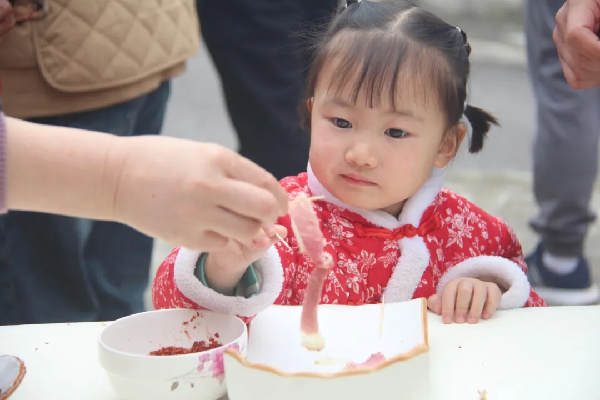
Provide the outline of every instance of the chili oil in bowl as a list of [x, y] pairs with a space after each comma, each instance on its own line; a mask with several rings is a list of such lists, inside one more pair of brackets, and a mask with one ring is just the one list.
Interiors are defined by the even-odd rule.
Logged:
[[135, 314], [112, 322], [102, 331], [98, 338], [99, 362], [106, 372], [113, 388], [120, 398], [128, 400], [163, 400], [217, 400], [226, 394], [226, 388], [223, 361], [224, 352], [228, 349], [235, 350], [245, 355], [247, 350], [248, 336], [246, 324], [237, 317], [205, 310], [179, 309], [165, 309]]

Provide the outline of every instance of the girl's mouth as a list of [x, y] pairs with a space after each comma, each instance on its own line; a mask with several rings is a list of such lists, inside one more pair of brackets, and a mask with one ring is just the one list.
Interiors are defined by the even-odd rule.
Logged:
[[353, 174], [341, 174], [341, 177], [347, 182], [352, 185], [361, 186], [375, 186], [376, 184], [360, 176]]

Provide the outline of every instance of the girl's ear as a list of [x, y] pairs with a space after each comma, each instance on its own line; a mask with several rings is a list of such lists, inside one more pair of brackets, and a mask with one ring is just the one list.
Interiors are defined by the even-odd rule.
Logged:
[[312, 97], [307, 100], [307, 108], [310, 114], [311, 112], [312, 114], [312, 111], [314, 99], [313, 97]]
[[435, 162], [435, 166], [439, 168], [443, 168], [454, 159], [467, 132], [467, 128], [464, 123], [459, 123], [458, 125], [452, 128], [445, 133], [439, 148]]

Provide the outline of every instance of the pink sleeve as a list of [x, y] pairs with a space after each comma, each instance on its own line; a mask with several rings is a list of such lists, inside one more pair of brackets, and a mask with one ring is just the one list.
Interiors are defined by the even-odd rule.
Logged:
[[4, 214], [8, 211], [7, 208], [7, 140], [7, 131], [5, 115], [1, 112], [1, 104], [0, 106], [0, 214]]
[[6, 123], [6, 117], [2, 111], [2, 107], [0, 104], [0, 214], [4, 214], [8, 211], [6, 201], [6, 177], [7, 167], [6, 165], [8, 156]]

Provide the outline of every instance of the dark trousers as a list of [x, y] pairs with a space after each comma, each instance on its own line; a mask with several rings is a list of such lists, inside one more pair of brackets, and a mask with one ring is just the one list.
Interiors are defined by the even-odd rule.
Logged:
[[309, 133], [301, 130], [298, 109], [301, 105], [310, 53], [306, 52], [301, 36], [311, 26], [328, 22], [336, 9], [338, 0], [197, 0], [198, 12], [204, 41], [220, 76], [228, 111], [240, 143], [239, 152], [272, 173], [278, 179], [305, 171], [308, 163]]
[[600, 136], [600, 89], [574, 90], [567, 84], [552, 35], [555, 24], [555, 15], [566, 0], [527, 0], [525, 4], [527, 46], [530, 78], [537, 103], [537, 129], [533, 150], [533, 178], [535, 198], [539, 209], [538, 214], [531, 221], [531, 226], [544, 242], [544, 246], [551, 254], [567, 257], [577, 257], [582, 255], [589, 227], [596, 219], [596, 214], [590, 206], [598, 165], [598, 143]]
[[[112, 320], [134, 313], [144, 311], [144, 293], [149, 281], [149, 274], [153, 245], [153, 240], [129, 227], [118, 223], [86, 220], [54, 215], [26, 212], [10, 212], [0, 219], [0, 325], [28, 323], [47, 323]], [[170, 82], [165, 82], [155, 91], [133, 100], [94, 111], [32, 120], [39, 123], [88, 129], [124, 136], [160, 133], [170, 91]]]

